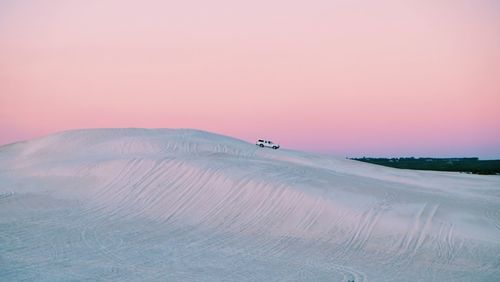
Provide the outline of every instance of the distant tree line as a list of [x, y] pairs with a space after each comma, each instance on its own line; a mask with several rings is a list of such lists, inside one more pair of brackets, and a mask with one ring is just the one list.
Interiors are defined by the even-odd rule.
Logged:
[[416, 158], [412, 157], [402, 158], [371, 158], [364, 157], [360, 158], [351, 158], [351, 159], [365, 162], [380, 165], [396, 168], [405, 169], [423, 170], [444, 171], [458, 172], [479, 174], [486, 175], [500, 175], [500, 160], [480, 160], [477, 158]]

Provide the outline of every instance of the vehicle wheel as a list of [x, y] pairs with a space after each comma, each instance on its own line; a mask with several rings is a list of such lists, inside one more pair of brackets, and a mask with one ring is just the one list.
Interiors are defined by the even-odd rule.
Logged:
[[276, 146], [272, 146], [274, 147], [272, 148], [276, 150], [278, 148]]
[[261, 148], [265, 146], [262, 144], [259, 145]]

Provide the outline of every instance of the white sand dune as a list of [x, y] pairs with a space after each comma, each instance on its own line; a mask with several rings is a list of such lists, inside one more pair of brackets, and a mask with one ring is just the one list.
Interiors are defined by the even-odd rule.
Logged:
[[262, 149], [243, 141], [202, 131], [178, 129], [96, 129], [64, 132], [25, 142], [0, 147], [0, 281], [64, 281], [73, 280], [108, 281], [346, 281], [500, 281], [500, 177], [392, 169], [334, 157], [287, 150]]

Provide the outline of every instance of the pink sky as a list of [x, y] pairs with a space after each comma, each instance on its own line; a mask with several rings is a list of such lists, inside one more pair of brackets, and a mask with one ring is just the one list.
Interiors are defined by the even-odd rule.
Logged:
[[370, 1], [343, 0], [313, 1], [123, 1], [0, 1], [0, 145], [68, 129], [104, 127], [143, 127], [196, 128], [234, 136], [251, 142], [259, 138], [270, 138], [285, 147], [348, 156], [476, 156], [484, 158], [500, 158], [500, 4], [495, 0], [392, 0]]

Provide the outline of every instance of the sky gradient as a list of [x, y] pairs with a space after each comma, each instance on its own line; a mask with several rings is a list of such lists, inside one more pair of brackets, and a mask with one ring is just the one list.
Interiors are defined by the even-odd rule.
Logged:
[[483, 158], [500, 158], [500, 2], [495, 0], [437, 0], [403, 1], [389, 0], [373, 1], [341, 0], [315, 1], [86, 1], [2, 1], [0, 5], [0, 145], [68, 129], [105, 127], [194, 128], [226, 134], [252, 142], [260, 138], [268, 138], [290, 148], [348, 156], [477, 156]]

